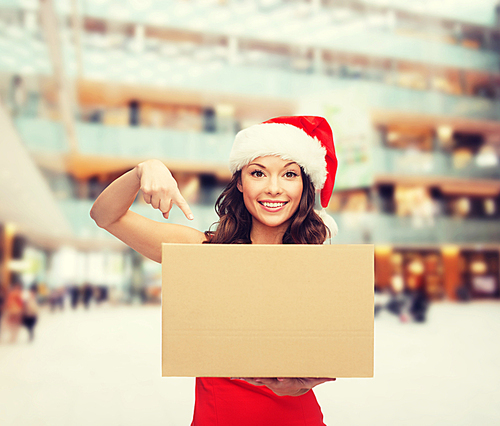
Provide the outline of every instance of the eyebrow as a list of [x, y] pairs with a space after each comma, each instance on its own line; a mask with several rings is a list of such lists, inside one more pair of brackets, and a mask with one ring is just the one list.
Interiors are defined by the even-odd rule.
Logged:
[[[253, 165], [261, 167], [261, 168], [265, 169], [267, 168], [263, 165], [258, 163], [251, 163], [249, 164], [248, 165], [248, 166], [252, 166]], [[287, 163], [283, 168], [289, 167], [289, 166], [293, 164], [297, 164], [297, 163], [292, 161], [292, 162]]]

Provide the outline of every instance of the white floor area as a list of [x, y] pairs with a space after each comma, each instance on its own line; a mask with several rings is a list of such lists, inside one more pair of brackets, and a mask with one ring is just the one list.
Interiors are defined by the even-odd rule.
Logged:
[[[24, 329], [15, 345], [7, 343], [4, 334], [0, 347], [0, 425], [5, 426], [153, 425], [189, 426], [193, 409], [194, 379], [169, 379], [160, 377], [160, 307], [121, 307], [103, 306], [90, 309], [42, 314], [33, 344], [29, 344]], [[403, 425], [407, 426], [446, 425], [500, 425], [500, 303], [476, 302], [467, 305], [447, 303], [432, 304], [427, 324], [400, 323], [395, 317], [385, 313], [375, 321], [375, 379], [343, 379], [316, 387], [316, 395], [322, 407], [326, 425]]]

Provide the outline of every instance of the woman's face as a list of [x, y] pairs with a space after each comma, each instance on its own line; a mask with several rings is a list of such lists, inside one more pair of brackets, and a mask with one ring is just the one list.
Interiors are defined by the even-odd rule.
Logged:
[[247, 209], [253, 217], [253, 221], [269, 227], [276, 227], [280, 226], [287, 227], [291, 218], [297, 209], [300, 203], [303, 187], [300, 165], [290, 160], [284, 160], [276, 156], [263, 156], [255, 159], [241, 170], [241, 180], [238, 184], [238, 189], [242, 192], [245, 205]]

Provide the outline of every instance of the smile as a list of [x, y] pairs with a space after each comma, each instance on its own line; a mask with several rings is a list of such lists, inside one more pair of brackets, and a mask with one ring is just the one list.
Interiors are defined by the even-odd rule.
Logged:
[[260, 204], [265, 207], [273, 209], [281, 208], [287, 204], [287, 202], [275, 202], [259, 201], [259, 205]]

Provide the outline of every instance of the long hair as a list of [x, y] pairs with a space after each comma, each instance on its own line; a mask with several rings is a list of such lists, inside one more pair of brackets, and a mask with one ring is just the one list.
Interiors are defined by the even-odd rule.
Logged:
[[[238, 188], [237, 185], [241, 178], [241, 171], [236, 171], [231, 180], [216, 202], [215, 209], [220, 220], [211, 226], [217, 225], [215, 231], [210, 230], [205, 232], [206, 239], [205, 243], [224, 244], [251, 244], [250, 233], [252, 225], [252, 217], [244, 204], [243, 195]], [[314, 187], [308, 175], [301, 169], [303, 189], [298, 208], [291, 218], [290, 224], [285, 232], [282, 240], [282, 244], [322, 244], [326, 239], [328, 231], [324, 223], [314, 210], [315, 192]]]

